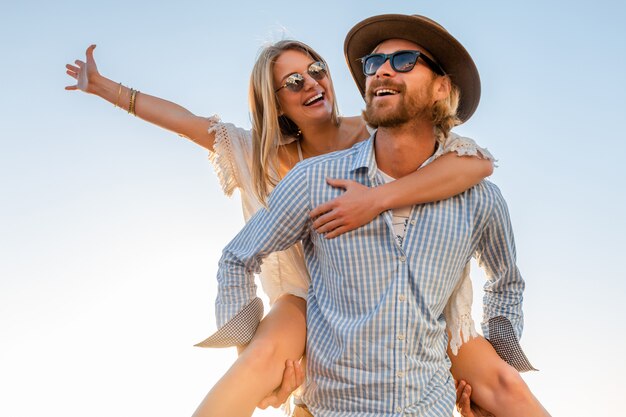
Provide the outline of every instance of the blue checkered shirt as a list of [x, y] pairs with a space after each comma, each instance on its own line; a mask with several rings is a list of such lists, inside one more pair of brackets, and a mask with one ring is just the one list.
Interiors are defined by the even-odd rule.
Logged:
[[[220, 327], [257, 297], [253, 274], [257, 272], [264, 256], [275, 251], [283, 250], [301, 240], [311, 278], [307, 308], [307, 381], [303, 399], [314, 416], [451, 416], [455, 402], [455, 391], [446, 349], [447, 339], [442, 312], [467, 263], [473, 255], [485, 269], [489, 279], [485, 287], [485, 318], [503, 316], [509, 319], [519, 338], [523, 326], [522, 299], [524, 284], [515, 263], [515, 249], [507, 207], [497, 187], [486, 180], [464, 193], [443, 201], [413, 206], [402, 246], [396, 241], [390, 212], [385, 212], [369, 224], [334, 239], [327, 240], [312, 229], [309, 211], [318, 205], [340, 195], [342, 191], [327, 185], [326, 178], [346, 178], [372, 187], [381, 184], [375, 160], [372, 137], [350, 149], [307, 160], [297, 165], [276, 188], [269, 199], [268, 208], [258, 212], [224, 250], [218, 273], [219, 292], [215, 308]], [[487, 338], [489, 328], [482, 326]]]

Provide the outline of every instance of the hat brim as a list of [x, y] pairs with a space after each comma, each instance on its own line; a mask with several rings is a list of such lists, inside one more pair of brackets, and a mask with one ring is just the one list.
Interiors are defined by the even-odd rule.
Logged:
[[362, 96], [365, 96], [365, 77], [363, 73], [360, 58], [372, 52], [377, 45], [388, 39], [402, 39], [411, 41], [427, 50], [459, 89], [461, 95], [457, 115], [462, 122], [467, 121], [475, 111], [479, 103], [481, 90], [480, 78], [475, 64], [470, 55], [462, 45], [439, 24], [423, 16], [413, 15], [387, 14], [372, 17], [362, 21], [353, 27], [347, 35], [344, 44], [344, 51], [348, 66]]

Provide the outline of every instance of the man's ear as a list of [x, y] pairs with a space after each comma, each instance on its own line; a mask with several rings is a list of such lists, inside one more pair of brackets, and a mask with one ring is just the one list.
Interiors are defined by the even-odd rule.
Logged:
[[439, 101], [448, 97], [451, 91], [452, 86], [449, 76], [440, 76], [436, 78], [433, 93], [435, 101]]

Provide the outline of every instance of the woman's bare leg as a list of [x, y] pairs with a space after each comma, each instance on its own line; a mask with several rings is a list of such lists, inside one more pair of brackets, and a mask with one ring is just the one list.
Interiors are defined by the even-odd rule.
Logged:
[[448, 349], [448, 354], [452, 362], [451, 371], [456, 381], [465, 380], [472, 388], [471, 398], [476, 404], [492, 413], [497, 417], [549, 417], [550, 415], [533, 395], [517, 370], [512, 367], [499, 357], [489, 342], [482, 337], [477, 337], [463, 344], [456, 356]]
[[275, 302], [267, 316], [262, 320], [252, 340], [227, 372], [208, 393], [193, 415], [193, 417], [250, 417], [260, 401], [281, 383], [286, 360], [298, 360], [304, 353], [306, 338], [306, 302], [301, 298], [290, 295], [284, 295]]

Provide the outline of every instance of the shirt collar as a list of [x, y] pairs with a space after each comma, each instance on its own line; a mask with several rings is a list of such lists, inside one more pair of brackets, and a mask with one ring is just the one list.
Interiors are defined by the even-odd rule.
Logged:
[[374, 130], [369, 138], [362, 145], [358, 147], [358, 150], [352, 162], [351, 171], [355, 171], [359, 169], [367, 169], [370, 180], [372, 180], [376, 174], [377, 170], [377, 166], [375, 157], [374, 146], [374, 142], [376, 134], [376, 130]]
[[[367, 169], [370, 180], [373, 180], [378, 170], [375, 156], [374, 143], [376, 135], [376, 130], [374, 130], [369, 138], [363, 144], [359, 149], [352, 163], [351, 171], [355, 171], [362, 168]], [[433, 154], [420, 166], [420, 168], [429, 164], [445, 152], [445, 144], [440, 141], [437, 141], [437, 148]], [[456, 135], [451, 132], [447, 140], [453, 139], [451, 135]]]

